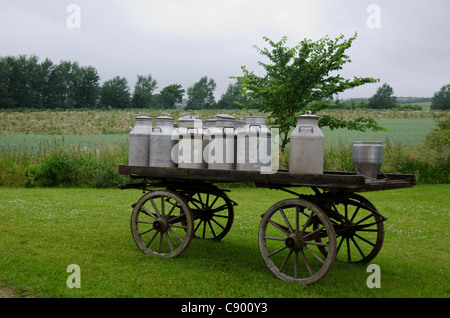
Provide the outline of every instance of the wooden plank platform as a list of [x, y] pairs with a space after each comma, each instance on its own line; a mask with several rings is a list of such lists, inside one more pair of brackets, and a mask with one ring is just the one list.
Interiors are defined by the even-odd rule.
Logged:
[[369, 180], [362, 176], [355, 173], [347, 172], [325, 172], [322, 174], [293, 174], [285, 170], [281, 170], [273, 174], [263, 174], [258, 171], [223, 170], [151, 167], [119, 165], [119, 174], [124, 175], [128, 175], [133, 178], [137, 178], [153, 180], [160, 180], [162, 183], [167, 182], [194, 182], [217, 183], [247, 182], [254, 183], [260, 186], [272, 188], [293, 187], [303, 186], [324, 188], [329, 189], [341, 189], [349, 191], [358, 192], [376, 191], [392, 189], [407, 188], [412, 187], [415, 183], [415, 175], [394, 174], [380, 175], [378, 180]]

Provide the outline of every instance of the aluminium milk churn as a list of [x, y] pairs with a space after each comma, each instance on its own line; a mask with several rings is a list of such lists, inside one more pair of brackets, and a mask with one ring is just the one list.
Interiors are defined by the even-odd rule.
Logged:
[[364, 176], [370, 179], [376, 179], [380, 171], [383, 161], [383, 146], [382, 142], [375, 141], [373, 142], [364, 142], [358, 141], [353, 143], [353, 155], [352, 153], [354, 168], [355, 166], [356, 173]]
[[150, 135], [152, 127], [152, 118], [145, 116], [139, 116], [135, 118], [135, 125], [132, 129], [129, 134], [129, 157], [128, 164], [132, 166], [148, 166], [149, 162]]
[[[172, 138], [172, 134], [174, 130], [174, 118], [167, 116], [160, 116], [156, 118], [155, 127], [153, 127], [150, 136], [150, 156], [149, 165], [153, 167], [175, 167], [177, 166], [176, 162], [177, 160], [176, 156], [177, 152], [177, 142], [176, 138]], [[174, 155], [171, 155], [173, 151]], [[175, 157], [174, 160], [171, 158]]]
[[289, 173], [308, 174], [323, 174], [324, 156], [324, 135], [318, 124], [319, 117], [314, 115], [310, 112], [297, 117], [297, 125], [290, 135]]
[[229, 170], [234, 170], [236, 166], [235, 159], [235, 117], [226, 114], [216, 115], [215, 126], [208, 128], [206, 136], [207, 138], [207, 144], [204, 150], [204, 157], [208, 165], [208, 169]]
[[203, 126], [203, 121], [194, 115], [179, 117], [179, 127], [176, 131], [178, 138], [178, 148], [177, 152], [178, 156], [178, 168], [187, 168], [196, 169], [207, 168], [207, 164], [203, 157], [203, 150], [207, 143], [206, 135]]
[[240, 129], [236, 129], [236, 134], [237, 138], [236, 145], [236, 156], [237, 160], [236, 167], [237, 170], [243, 170], [262, 171], [261, 167], [271, 168], [271, 133], [265, 124], [266, 119], [265, 116], [248, 116], [244, 119], [246, 123], [244, 127]]

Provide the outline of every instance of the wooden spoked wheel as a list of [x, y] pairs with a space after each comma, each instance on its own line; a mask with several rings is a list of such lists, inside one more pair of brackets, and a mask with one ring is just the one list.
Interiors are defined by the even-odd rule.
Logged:
[[[367, 263], [374, 259], [381, 249], [384, 239], [384, 223], [385, 219], [371, 202], [362, 196], [357, 194], [349, 194], [347, 195], [338, 195], [334, 198], [331, 196], [329, 200], [318, 204], [328, 215], [334, 227], [337, 237], [337, 251], [336, 260], [351, 263]], [[324, 249], [320, 250], [325, 254], [328, 252]]]
[[193, 218], [192, 213], [185, 200], [179, 195], [171, 191], [165, 190], [156, 190], [146, 194], [135, 204], [131, 217], [131, 229], [132, 235], [137, 245], [143, 253], [164, 257], [175, 257], [179, 255], [187, 248], [191, 241], [193, 236]]
[[[286, 199], [275, 204], [264, 214], [259, 229], [259, 247], [261, 255], [266, 264], [276, 277], [283, 280], [306, 284], [311, 284], [315, 283], [325, 276], [330, 269], [334, 261], [336, 253], [336, 238], [333, 226], [327, 216], [317, 205], [302, 199]], [[320, 251], [325, 250], [325, 254]]]
[[194, 237], [209, 240], [220, 240], [229, 232], [232, 226], [234, 218], [234, 206], [232, 201], [228, 197], [223, 190], [218, 189], [202, 192], [183, 192], [182, 195], [187, 202], [194, 216]]

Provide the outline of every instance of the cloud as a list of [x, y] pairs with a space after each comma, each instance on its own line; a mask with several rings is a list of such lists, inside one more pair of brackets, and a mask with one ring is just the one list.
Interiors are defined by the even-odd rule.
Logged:
[[[103, 81], [118, 75], [126, 77], [132, 88], [138, 74], [150, 74], [157, 79], [160, 88], [178, 82], [186, 89], [203, 76], [214, 78], [217, 83], [216, 97], [222, 95], [231, 81], [228, 76], [241, 74], [240, 66], [245, 65], [256, 72], [260, 70], [257, 63], [262, 57], [253, 49], [253, 45], [264, 47], [263, 35], [277, 41], [286, 35], [290, 47], [307, 37], [316, 40], [326, 35], [336, 37], [343, 34], [348, 38], [358, 31], [358, 38], [348, 52], [353, 62], [345, 66], [342, 73], [345, 77], [362, 76], [377, 77], [393, 86], [397, 95], [411, 95], [430, 96], [444, 84], [450, 82], [450, 43], [445, 38], [450, 26], [447, 16], [450, 11], [450, 2], [446, 0], [432, 0], [428, 1], [408, 0], [389, 1], [385, 0], [227, 0], [44, 0], [37, 1], [24, 0], [20, 1], [0, 1], [0, 56], [24, 54], [35, 54], [42, 59], [47, 57], [56, 62], [63, 60], [77, 61], [82, 65], [91, 65], [97, 68]], [[81, 29], [72, 29], [67, 26], [67, 7], [73, 3], [81, 8]], [[370, 29], [366, 21], [371, 13], [366, 10], [371, 3], [381, 8], [381, 28]], [[342, 96], [372, 96], [379, 84], [371, 84], [346, 93]]]

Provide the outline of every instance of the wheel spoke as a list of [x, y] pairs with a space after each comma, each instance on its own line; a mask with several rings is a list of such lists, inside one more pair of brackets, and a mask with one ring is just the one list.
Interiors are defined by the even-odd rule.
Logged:
[[293, 230], [290, 223], [285, 214], [283, 210], [283, 209], [280, 208], [279, 210], [285, 222], [288, 227], [290, 233], [294, 232], [293, 231]]
[[282, 264], [279, 269], [279, 270], [281, 273], [284, 269], [293, 251], [294, 250], [290, 250], [288, 254], [285, 258]]
[[355, 236], [359, 238], [359, 239], [374, 247], [375, 245], [375, 243], [374, 243], [355, 233], [354, 237]]
[[162, 247], [163, 243], [164, 235], [161, 231], [160, 234], [159, 247], [158, 251], [161, 255], [162, 252]]
[[285, 239], [285, 238], [274, 237], [270, 236], [264, 236], [264, 239], [273, 240], [279, 241], [283, 241], [284, 243]]
[[157, 218], [156, 216], [143, 206], [141, 206], [141, 212], [142, 212], [147, 215], [155, 219]]
[[218, 223], [213, 217], [211, 220], [212, 221], [218, 225], [223, 231], [225, 228], [222, 224]]
[[183, 242], [183, 239], [172, 230], [169, 228], [168, 231], [169, 232], [175, 237], [178, 241]]
[[169, 236], [168, 232], [165, 232], [166, 239], [169, 247], [170, 252], [174, 252], [172, 251], [174, 250], [170, 239]]
[[272, 220], [269, 220], [268, 222], [285, 234], [288, 235], [290, 234], [289, 230], [285, 227], [279, 224]]
[[269, 254], [268, 255], [269, 258], [273, 256], [274, 255], [275, 255], [284, 250], [288, 247], [284, 246], [280, 248]]
[[151, 228], [147, 230], [139, 233], [138, 235], [141, 236], [155, 230], [154, 228]]
[[157, 217], [161, 217], [161, 216], [157, 207], [153, 199], [154, 198], [150, 198], [150, 201], [156, 213]]
[[148, 248], [151, 244], [158, 234], [158, 232], [155, 232], [155, 233], [152, 237], [149, 242], [146, 246]]
[[314, 274], [308, 261], [305, 255], [303, 250], [301, 250], [301, 253], [303, 261], [307, 269], [310, 276], [313, 276]]
[[318, 255], [314, 253], [309, 249], [306, 247], [302, 248], [305, 250], [312, 256], [321, 263], [324, 264], [325, 261], [321, 259]]

